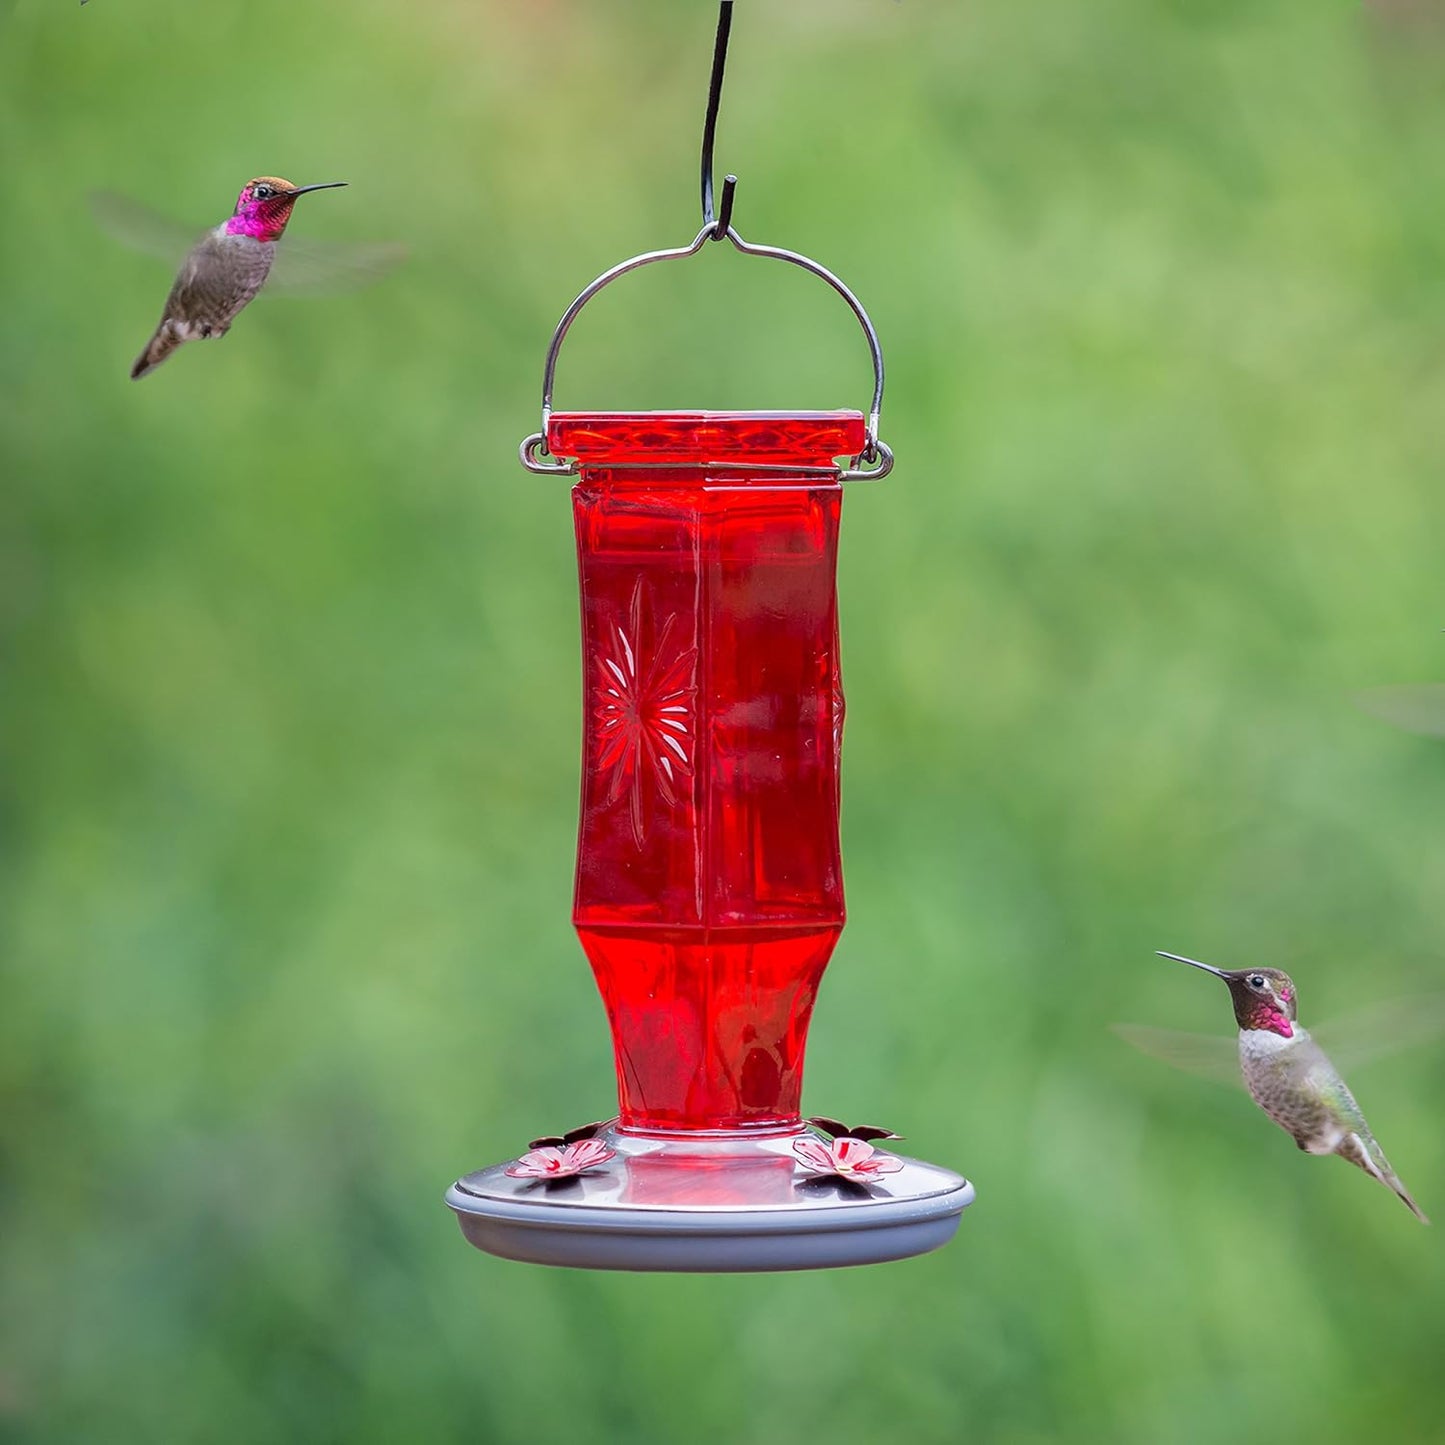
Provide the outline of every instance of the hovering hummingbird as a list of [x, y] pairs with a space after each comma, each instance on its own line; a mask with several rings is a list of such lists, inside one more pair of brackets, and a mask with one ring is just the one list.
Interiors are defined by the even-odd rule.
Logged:
[[[1226, 970], [1161, 950], [1161, 956], [1208, 972], [1224, 980], [1230, 991], [1238, 1029], [1238, 1062], [1247, 1088], [1257, 1104], [1293, 1138], [1302, 1151], [1312, 1154], [1338, 1154], [1393, 1190], [1423, 1222], [1429, 1222], [1389, 1164], [1351, 1092], [1323, 1049], [1297, 1021], [1297, 991], [1291, 978], [1280, 970], [1265, 968]], [[1115, 1030], [1146, 1051], [1172, 1057], [1184, 1066], [1205, 1073], [1206, 1049], [1192, 1062], [1180, 1056], [1177, 1039], [1189, 1047], [1191, 1035], [1169, 1036], [1160, 1031], [1119, 1026]]]
[[240, 190], [233, 215], [191, 244], [192, 233], [124, 196], [100, 192], [90, 199], [98, 219], [112, 234], [136, 248], [173, 260], [189, 246], [155, 332], [131, 371], [133, 379], [147, 374], [184, 341], [224, 335], [241, 309], [252, 300], [278, 264], [269, 289], [295, 292], [326, 290], [370, 280], [403, 256], [405, 249], [394, 245], [329, 246], [320, 249], [292, 241], [279, 245], [298, 197], [306, 192], [343, 186], [344, 182], [296, 187], [279, 177], [257, 177]]

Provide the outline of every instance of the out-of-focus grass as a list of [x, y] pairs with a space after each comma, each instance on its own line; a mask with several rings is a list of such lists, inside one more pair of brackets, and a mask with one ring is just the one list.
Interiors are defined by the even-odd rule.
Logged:
[[[732, 1279], [600, 1277], [523, 1268], [469, 1252], [439, 1202], [449, 1178], [607, 1106], [612, 1083], [603, 1017], [567, 924], [578, 727], [575, 598], [566, 496], [516, 467], [552, 323], [581, 284], [620, 257], [695, 233], [695, 148], [713, 19], [709, 6], [154, 0], [20, 1], [0, 22], [0, 409], [6, 865], [1, 896], [0, 1434], [23, 1441], [718, 1440], [1227, 1442], [1438, 1438], [1445, 1273], [1436, 1237], [1357, 1171], [1302, 1157], [1243, 1100], [1123, 1054], [1109, 1020], [1226, 1030], [1223, 991], [1151, 956], [1156, 946], [1291, 969], [1310, 1018], [1438, 984], [1445, 889], [1445, 746], [1392, 732], [1348, 704], [1359, 686], [1444, 677], [1445, 50], [1399, 6], [925, 3], [846, 0], [739, 9], [719, 143], [745, 236], [809, 251], [854, 284], [878, 323], [891, 368], [884, 432], [901, 459], [888, 484], [849, 496], [841, 582], [849, 705], [844, 821], [851, 920], [821, 997], [809, 1060], [809, 1107], [888, 1122], [980, 1185], [957, 1242], [938, 1256], [864, 1272]], [[856, 406], [867, 395], [866, 354], [826, 287], [719, 249], [614, 287], [568, 340], [558, 399], [577, 406]], [[139, 386], [125, 378], [170, 278], [91, 228], [85, 191], [117, 186], [203, 225], [262, 171], [353, 183], [297, 218], [308, 237], [404, 239], [414, 260], [383, 286], [334, 301], [257, 303], [222, 344], [190, 347]], [[1407, 1054], [1353, 1081], [1392, 1158], [1424, 1206], [1445, 1213], [1440, 1050]]]

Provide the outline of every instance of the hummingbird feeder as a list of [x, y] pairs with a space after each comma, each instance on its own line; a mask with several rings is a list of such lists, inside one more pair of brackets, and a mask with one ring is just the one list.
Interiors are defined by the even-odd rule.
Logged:
[[[882, 1261], [922, 1253], [950, 1240], [975, 1191], [959, 1174], [885, 1150], [891, 1131], [801, 1115], [803, 1052], [817, 988], [845, 921], [839, 842], [839, 761], [843, 722], [835, 567], [844, 484], [884, 477], [893, 457], [877, 435], [885, 372], [875, 329], [854, 294], [826, 268], [795, 252], [745, 242], [730, 223], [735, 179], [729, 175], [714, 215], [711, 152], [732, 6], [722, 5], [703, 143], [703, 227], [688, 246], [638, 255], [611, 268], [585, 288], [558, 322], [545, 360], [541, 431], [523, 441], [520, 459], [531, 472], [572, 477], [583, 634], [583, 775], [573, 921], [604, 1001], [615, 1050], [618, 1117], [534, 1140], [515, 1159], [463, 1176], [446, 1194], [468, 1240], [492, 1254], [539, 1263], [633, 1270], [730, 1271], [811, 1268]], [[869, 345], [875, 379], [869, 412], [554, 412], [554, 377], [561, 344], [584, 305], [613, 280], [642, 266], [689, 257], [720, 239], [746, 255], [786, 261], [826, 281], [852, 310]]]

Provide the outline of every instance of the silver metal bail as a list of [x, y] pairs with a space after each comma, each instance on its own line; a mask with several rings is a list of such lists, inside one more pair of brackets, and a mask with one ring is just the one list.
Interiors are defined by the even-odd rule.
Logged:
[[[723, 236], [742, 254], [786, 261], [822, 279], [845, 301], [857, 319], [868, 344], [874, 375], [874, 387], [867, 420], [866, 442], [851, 468], [839, 471], [841, 480], [879, 480], [893, 468], [893, 453], [877, 436], [885, 382], [884, 361], [876, 330], [860, 301], [841, 279], [825, 267], [805, 255], [782, 248], [748, 243], [730, 225]], [[553, 458], [545, 451], [545, 438], [553, 409], [556, 369], [563, 341], [583, 307], [604, 288], [624, 275], [648, 265], [693, 256], [714, 238], [717, 222], [707, 222], [688, 246], [646, 252], [624, 260], [598, 276], [580, 293], [563, 314], [554, 331], [545, 360], [542, 396], [540, 448], [535, 434], [522, 443], [522, 464], [530, 471], [545, 474], [570, 474], [576, 469]]]

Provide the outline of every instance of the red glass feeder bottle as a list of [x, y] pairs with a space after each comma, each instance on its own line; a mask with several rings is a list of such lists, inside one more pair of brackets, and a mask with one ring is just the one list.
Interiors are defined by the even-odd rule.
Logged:
[[902, 1258], [946, 1243], [974, 1191], [958, 1174], [880, 1148], [885, 1132], [801, 1117], [802, 1070], [807, 1031], [819, 983], [845, 921], [838, 825], [842, 708], [835, 570], [844, 482], [885, 475], [892, 457], [876, 436], [883, 384], [882, 354], [867, 314], [843, 283], [808, 258], [724, 234], [741, 252], [787, 260], [826, 280], [853, 309], [872, 348], [876, 384], [871, 411], [684, 413], [552, 412], [553, 377], [561, 343], [578, 312], [604, 285], [638, 266], [695, 254], [717, 230], [707, 224], [691, 246], [634, 257], [597, 278], [562, 316], [546, 358], [542, 432], [523, 443], [522, 460], [533, 471], [572, 475], [583, 628], [583, 778], [573, 920], [605, 1005], [616, 1056], [618, 1118], [535, 1142], [522, 1157], [463, 1177], [447, 1194], [469, 1240], [492, 1253], [535, 1262], [621, 1269], [732, 1270], [807, 1268]]

